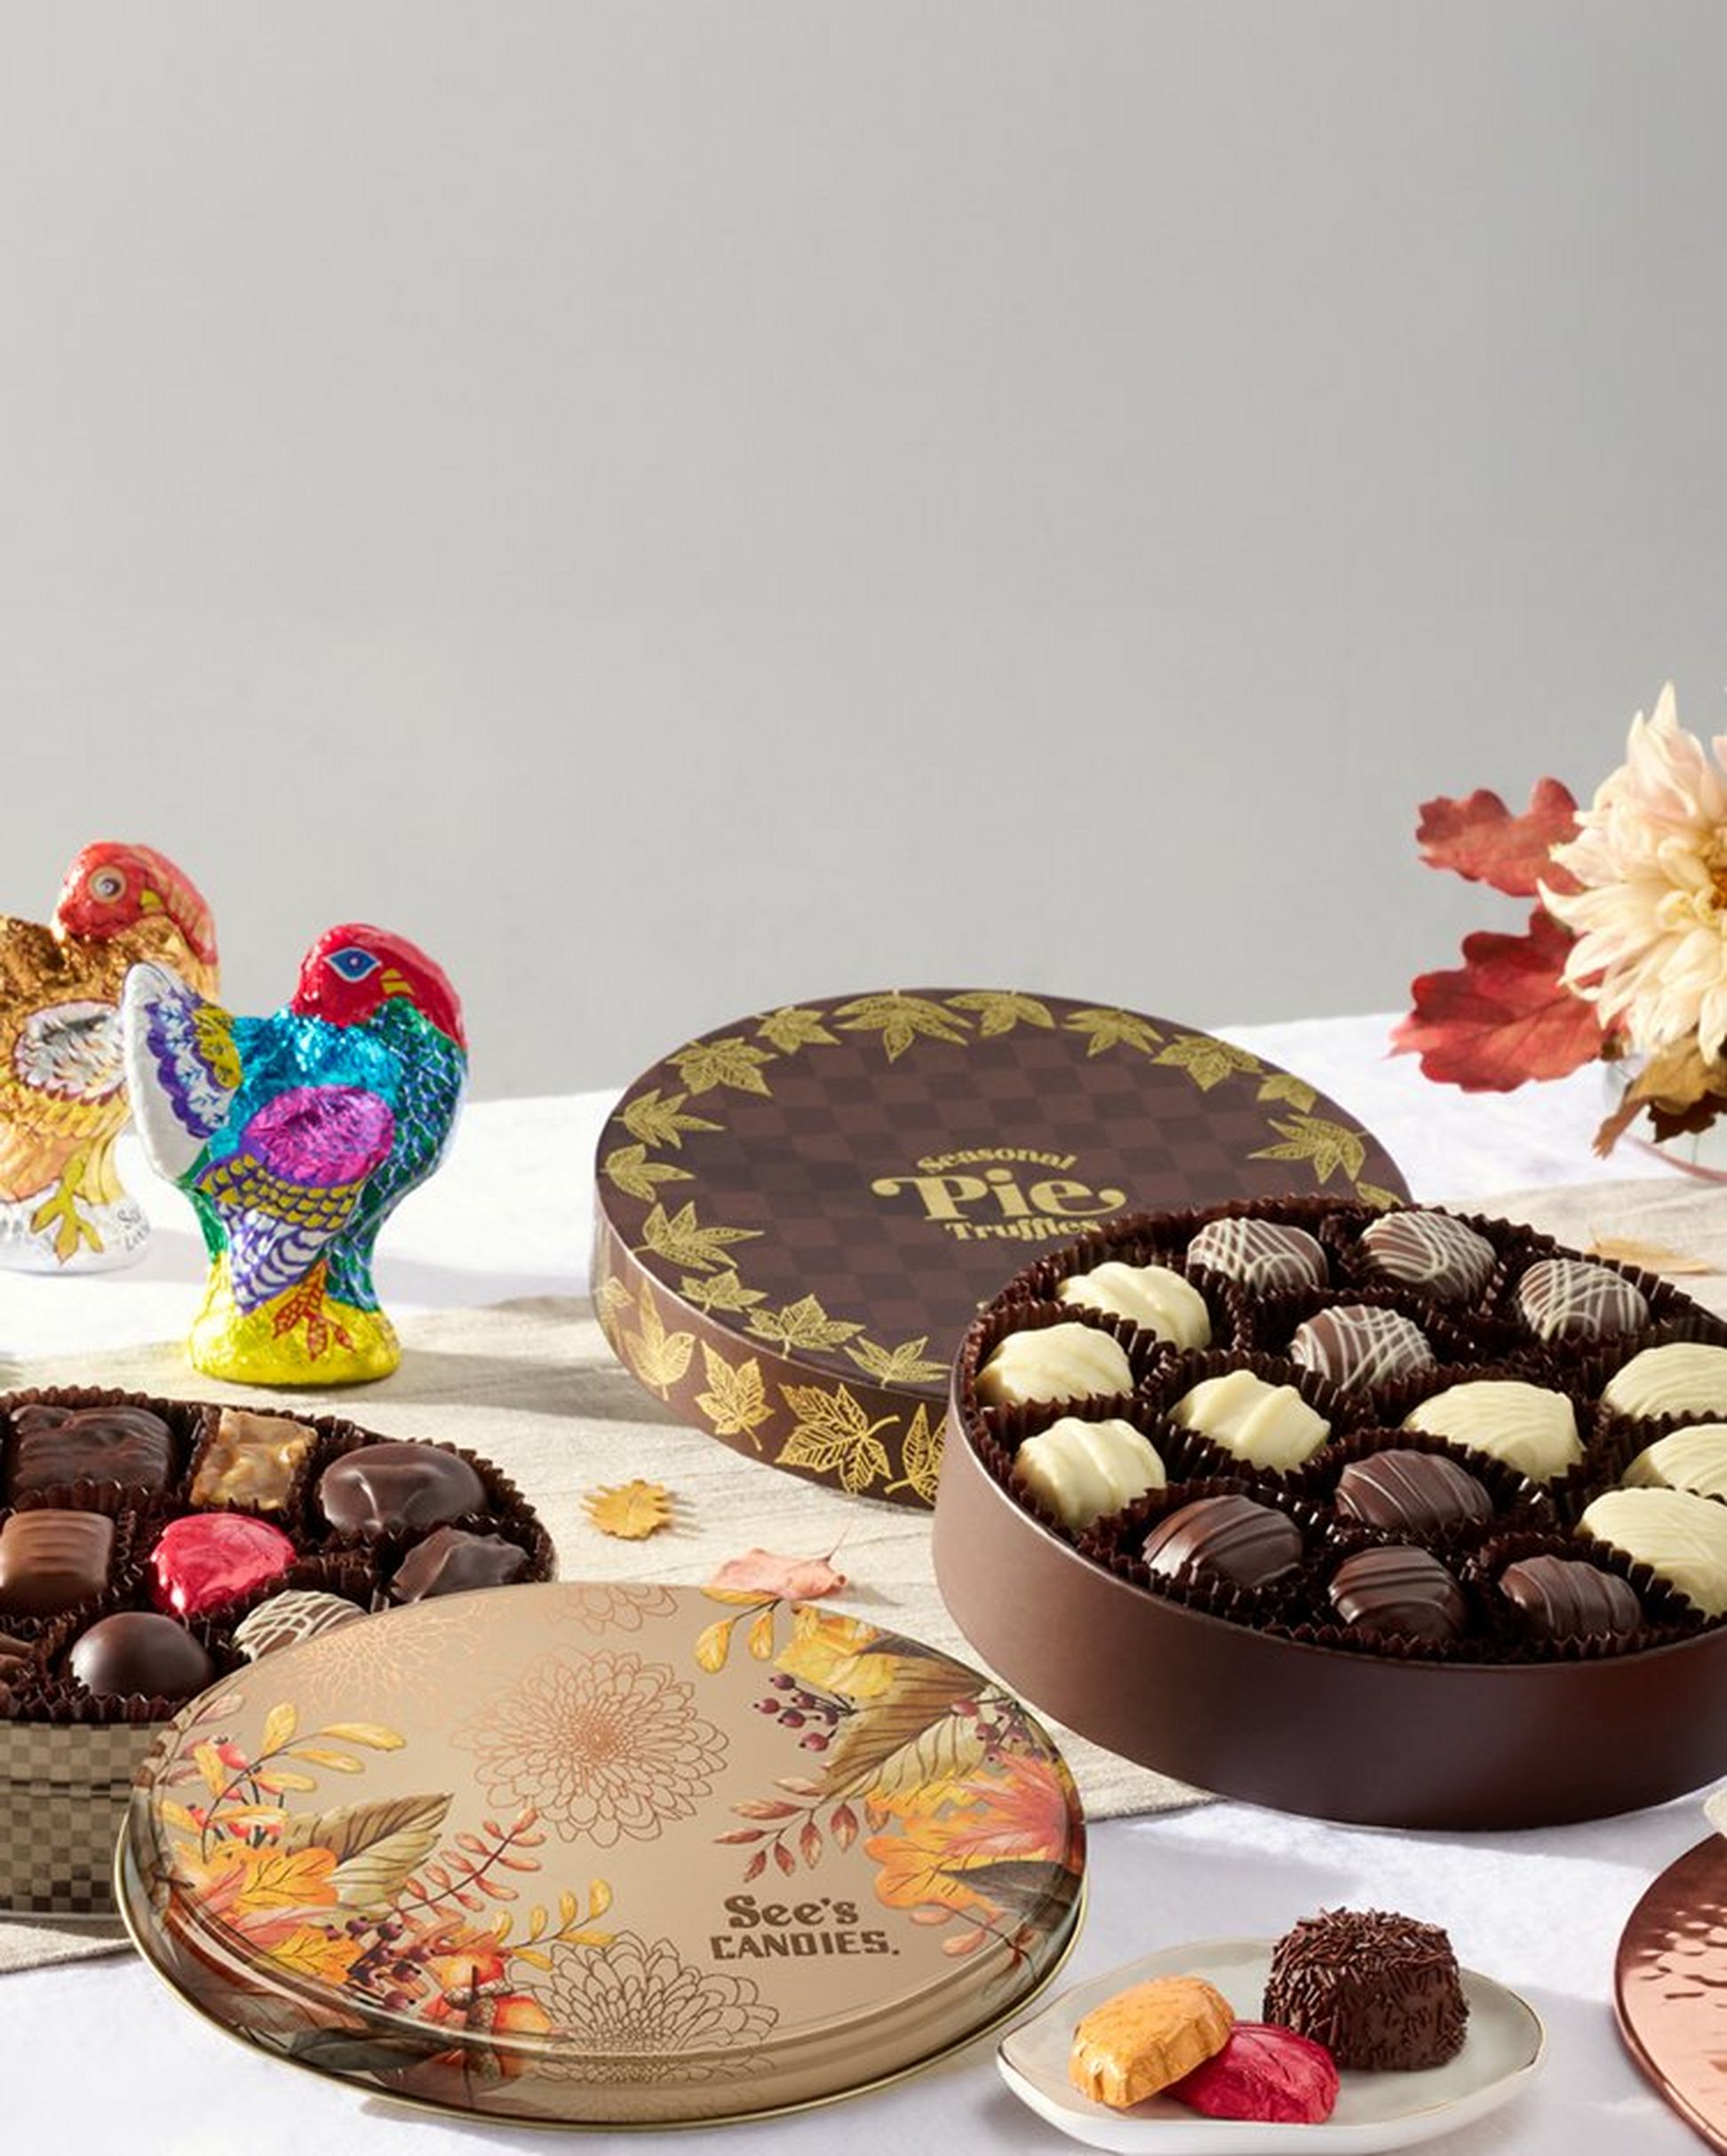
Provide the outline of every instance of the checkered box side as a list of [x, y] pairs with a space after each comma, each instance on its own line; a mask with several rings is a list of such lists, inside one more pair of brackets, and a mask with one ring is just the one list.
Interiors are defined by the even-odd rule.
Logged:
[[70, 1916], [112, 1916], [115, 1912], [112, 1886], [114, 1852], [136, 1770], [160, 1733], [154, 1727], [12, 1724], [0, 1729], [0, 1910]]

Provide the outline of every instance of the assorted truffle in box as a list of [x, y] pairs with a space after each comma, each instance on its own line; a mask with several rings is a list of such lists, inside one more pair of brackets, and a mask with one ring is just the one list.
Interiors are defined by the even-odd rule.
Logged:
[[340, 1420], [73, 1392], [0, 1397], [0, 1478], [12, 1508], [0, 1510], [0, 1722], [95, 1723], [160, 1720], [230, 1669], [378, 1610], [426, 1597], [553, 1577], [555, 1558], [543, 1527], [510, 1482], [486, 1460], [427, 1442], [379, 1439]]
[[1358, 1205], [1292, 1199], [1112, 1222], [1025, 1269], [978, 1317], [961, 1348], [955, 1392], [967, 1439], [997, 1481], [1085, 1559], [1156, 1595], [1258, 1629], [1362, 1654], [1492, 1664], [1630, 1653], [1693, 1635], [1727, 1616], [1727, 1327], [1666, 1281], [1574, 1253], [1513, 1224], [1413, 1207], [1377, 1214]]

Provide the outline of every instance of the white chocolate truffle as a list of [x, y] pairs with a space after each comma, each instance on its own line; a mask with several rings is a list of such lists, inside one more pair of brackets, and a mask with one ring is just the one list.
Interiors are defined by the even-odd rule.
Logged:
[[977, 1372], [976, 1389], [979, 1398], [990, 1405], [1007, 1405], [1114, 1396], [1132, 1392], [1134, 1380], [1126, 1352], [1112, 1335], [1085, 1323], [1072, 1322], [1008, 1333]]
[[1055, 1291], [1058, 1301], [1121, 1317], [1178, 1347], [1190, 1349], [1208, 1347], [1212, 1337], [1209, 1311], [1202, 1295], [1183, 1276], [1167, 1268], [1153, 1264], [1134, 1266], [1119, 1261], [1109, 1261], [1062, 1281]]
[[1660, 1487], [1685, 1491], [1706, 1498], [1727, 1500], [1727, 1423], [1697, 1424], [1675, 1432], [1643, 1450], [1629, 1463], [1620, 1479], [1624, 1487]]
[[1462, 1382], [1434, 1395], [1406, 1414], [1403, 1427], [1444, 1438], [1461, 1447], [1500, 1460], [1532, 1480], [1548, 1481], [1565, 1474], [1583, 1455], [1572, 1402], [1563, 1394], [1521, 1380], [1482, 1380]]
[[1169, 1413], [1177, 1426], [1196, 1430], [1251, 1466], [1285, 1470], [1303, 1464], [1327, 1441], [1331, 1425], [1305, 1402], [1296, 1387], [1272, 1384], [1246, 1370], [1236, 1370], [1202, 1381], [1178, 1400]]
[[1612, 1379], [1602, 1396], [1605, 1404], [1618, 1414], [1639, 1419], [1695, 1412], [1727, 1412], [1727, 1348], [1695, 1342], [1678, 1342], [1646, 1349], [1631, 1358]]
[[1150, 1490], [1164, 1488], [1166, 1479], [1162, 1461], [1147, 1437], [1131, 1424], [1118, 1419], [1092, 1421], [1065, 1416], [1020, 1445], [1015, 1460], [1013, 1477], [1073, 1531], [1083, 1530], [1097, 1519], [1122, 1508]]
[[1578, 1533], [1604, 1541], [1633, 1561], [1645, 1564], [1708, 1616], [1727, 1613], [1727, 1507], [1689, 1492], [1654, 1488], [1617, 1489], [1597, 1497], [1582, 1513]]

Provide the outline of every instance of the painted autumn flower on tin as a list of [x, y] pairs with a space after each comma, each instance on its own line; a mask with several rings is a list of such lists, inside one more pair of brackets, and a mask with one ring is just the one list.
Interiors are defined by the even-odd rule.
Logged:
[[1394, 1048], [1419, 1054], [1425, 1075], [1470, 1090], [1508, 1090], [1530, 1079], [1562, 1077], [1593, 1060], [1636, 1056], [1642, 1066], [1596, 1140], [1604, 1154], [1643, 1110], [1660, 1140], [1706, 1128], [1727, 1106], [1727, 736], [1708, 748], [1679, 725], [1674, 687], [1667, 684], [1651, 716], [1633, 718], [1624, 760], [1581, 812], [1559, 781], [1542, 778], [1519, 816], [1491, 792], [1424, 803], [1417, 837], [1426, 860], [1514, 896], [1538, 901], [1521, 936], [1477, 932], [1464, 940], [1462, 968], [1417, 977], [1412, 1014], [1394, 1030]]
[[[712, 1671], [725, 1666], [739, 1628], [748, 1654], [768, 1667], [760, 1706], [811, 1759], [812, 1772], [777, 1777], [771, 1793], [732, 1805], [742, 1824], [717, 1838], [744, 1851], [739, 1882], [817, 1869], [831, 1845], [845, 1850], [863, 1834], [879, 1902], [921, 1926], [950, 1927], [943, 1951], [965, 1957], [992, 1943], [1007, 1950], [1003, 1975], [1015, 1969], [1070, 1913], [1084, 1858], [1078, 1795], [1066, 1770], [1013, 1695], [976, 1674], [857, 1619], [813, 1607], [709, 1587], [712, 1599], [739, 1605], [735, 1615], [711, 1623], [696, 1643], [698, 1665]], [[790, 1615], [789, 1637], [778, 1637], [781, 1616]]]

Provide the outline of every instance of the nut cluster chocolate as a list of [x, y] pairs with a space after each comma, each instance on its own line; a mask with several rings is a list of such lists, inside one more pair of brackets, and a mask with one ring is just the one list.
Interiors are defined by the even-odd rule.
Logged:
[[487, 1462], [430, 1443], [378, 1439], [338, 1420], [72, 1391], [0, 1398], [0, 1720], [93, 1723], [158, 1719], [237, 1666], [395, 1603], [553, 1575], [554, 1559], [545, 1531], [511, 1484]]
[[[1157, 1595], [1258, 1629], [1362, 1654], [1494, 1663], [1627, 1653], [1682, 1639], [1727, 1618], [1727, 1327], [1667, 1282], [1569, 1251], [1515, 1225], [1414, 1206], [1377, 1213], [1360, 1205], [1297, 1199], [1116, 1221], [1027, 1268], [982, 1312], [961, 1352], [956, 1383], [962, 1425], [989, 1470], [1085, 1559]], [[1209, 1320], [1199, 1345], [1161, 1321], [1183, 1279], [1204, 1295]], [[1094, 1295], [1090, 1284], [1127, 1277], [1155, 1284], [1141, 1325], [1127, 1296]], [[1061, 1364], [1061, 1385], [1001, 1383], [1020, 1360]], [[1089, 1458], [1106, 1444], [1120, 1469], [1106, 1475]]]

